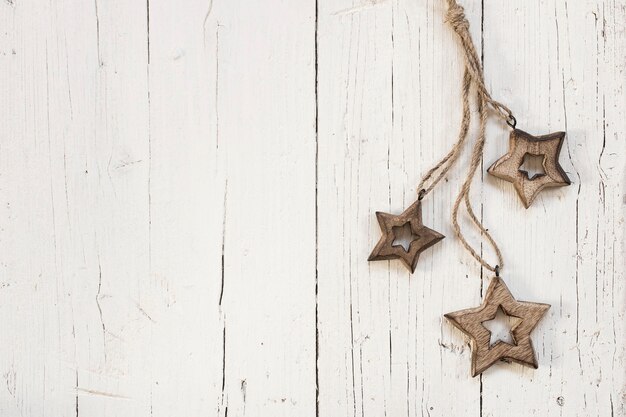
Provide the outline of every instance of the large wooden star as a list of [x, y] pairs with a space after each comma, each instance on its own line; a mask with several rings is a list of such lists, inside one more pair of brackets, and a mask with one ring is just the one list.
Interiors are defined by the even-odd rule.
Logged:
[[[373, 250], [368, 259], [370, 261], [400, 259], [411, 272], [414, 272], [421, 252], [432, 246], [444, 238], [443, 235], [423, 225], [422, 220], [421, 201], [417, 200], [399, 216], [381, 212], [376, 212], [376, 214], [382, 234], [381, 238]], [[396, 243], [398, 236], [396, 236], [397, 231], [407, 224], [410, 225], [411, 233], [411, 241], [407, 250], [400, 244]]]
[[[482, 305], [477, 307], [445, 314], [445, 318], [471, 338], [472, 358], [471, 376], [480, 374], [496, 362], [500, 360], [517, 362], [534, 368], [538, 367], [530, 336], [532, 330], [547, 311], [551, 305], [546, 304], [516, 301], [502, 280], [497, 277], [492, 279]], [[499, 307], [504, 313], [519, 319], [517, 324], [511, 328], [511, 334], [514, 344], [499, 341], [493, 345], [490, 344], [491, 333], [482, 323], [493, 320], [497, 313]]]
[[[539, 192], [546, 187], [563, 186], [570, 185], [571, 182], [559, 163], [559, 156], [565, 137], [565, 132], [558, 132], [542, 136], [533, 136], [523, 131], [516, 129], [511, 132], [509, 142], [509, 151], [487, 169], [490, 174], [507, 181], [512, 182], [525, 207], [529, 207]], [[535, 175], [530, 179], [528, 172], [520, 169], [527, 155], [543, 157], [542, 165], [544, 173]]]

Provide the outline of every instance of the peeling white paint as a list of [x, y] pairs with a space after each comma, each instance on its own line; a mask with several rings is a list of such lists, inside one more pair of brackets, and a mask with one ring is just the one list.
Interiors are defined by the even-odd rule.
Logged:
[[[423, 254], [414, 276], [398, 263], [367, 263], [367, 256], [378, 237], [375, 210], [399, 212], [414, 200], [420, 176], [445, 153], [455, 139], [460, 118], [461, 57], [451, 30], [443, 23], [443, 0], [224, 1], [220, 0], [77, 1], [0, 1], [0, 115], [0, 323], [3, 329], [0, 347], [0, 416], [110, 417], [233, 416], [275, 417], [488, 416], [624, 416], [625, 314], [626, 285], [624, 281], [625, 138], [626, 3], [622, 1], [463, 1], [493, 95], [514, 109], [520, 127], [536, 135], [564, 129], [569, 133], [560, 160], [574, 184], [545, 192], [525, 211], [510, 185], [485, 176], [474, 183], [472, 198], [505, 253], [504, 279], [517, 297], [553, 305], [533, 335], [540, 366], [537, 370], [502, 363], [475, 379], [469, 377], [470, 351], [462, 334], [440, 319], [443, 313], [478, 304], [489, 277], [461, 248], [450, 227], [450, 209], [465, 171], [457, 167], [424, 202], [425, 223], [448, 237]], [[490, 123], [485, 166], [507, 150], [506, 126]], [[476, 245], [480, 236], [467, 229]]]

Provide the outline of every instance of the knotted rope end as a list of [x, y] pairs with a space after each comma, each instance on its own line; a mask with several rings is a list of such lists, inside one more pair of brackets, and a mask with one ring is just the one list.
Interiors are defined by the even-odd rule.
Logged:
[[449, 3], [449, 7], [445, 18], [445, 22], [450, 24], [454, 29], [458, 33], [460, 29], [469, 30], [469, 23], [465, 15], [463, 7], [459, 5], [456, 1], [453, 0], [448, 2]]

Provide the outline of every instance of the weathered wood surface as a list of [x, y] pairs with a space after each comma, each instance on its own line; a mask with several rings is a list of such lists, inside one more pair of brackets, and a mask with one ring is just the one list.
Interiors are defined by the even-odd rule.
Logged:
[[[568, 131], [560, 162], [573, 184], [541, 193], [527, 211], [508, 184], [484, 174], [474, 185], [472, 196], [484, 221], [504, 251], [506, 283], [516, 297], [553, 305], [532, 333], [539, 368], [494, 365], [478, 378], [468, 377], [470, 351], [462, 336], [441, 314], [480, 304], [489, 277], [459, 245], [450, 226], [450, 209], [464, 173], [456, 168], [429, 197], [424, 223], [449, 237], [423, 254], [413, 276], [399, 262], [366, 262], [380, 234], [374, 211], [399, 213], [414, 201], [419, 177], [453, 144], [460, 118], [461, 57], [453, 33], [443, 22], [443, 0], [311, 0], [283, 1], [236, 0], [134, 1], [5, 0], [0, 2], [0, 113], [2, 117], [0, 148], [0, 328], [0, 415], [36, 417], [305, 416], [624, 416], [625, 260], [626, 1], [463, 1], [493, 96], [513, 108], [520, 128], [530, 132]], [[491, 123], [483, 169], [508, 150], [506, 126]]]

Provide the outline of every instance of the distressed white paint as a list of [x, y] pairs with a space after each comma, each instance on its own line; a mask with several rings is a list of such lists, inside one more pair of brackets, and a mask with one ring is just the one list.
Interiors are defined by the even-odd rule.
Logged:
[[[459, 246], [449, 225], [450, 207], [464, 173], [458, 166], [425, 201], [425, 222], [449, 237], [424, 254], [414, 276], [397, 263], [365, 261], [379, 234], [373, 214], [376, 210], [399, 212], [415, 198], [418, 178], [452, 143], [458, 130], [461, 59], [453, 34], [443, 22], [442, 0], [332, 1], [131, 1], [0, 1], [0, 113], [2, 117], [0, 148], [0, 328], [0, 415], [5, 416], [351, 416], [620, 416], [625, 414], [625, 310], [624, 255], [626, 96], [626, 3], [622, 0], [464, 1], [476, 43], [483, 52], [486, 78], [494, 96], [514, 108], [521, 127], [538, 134], [566, 128], [569, 138], [560, 158], [574, 185], [544, 192], [529, 210], [524, 210], [511, 186], [486, 176], [476, 181], [472, 198], [505, 253], [507, 284], [518, 297], [548, 303], [554, 306], [533, 334], [541, 368], [533, 370], [516, 365], [497, 365], [478, 378], [469, 378], [469, 352], [464, 337], [441, 319], [441, 313], [478, 304], [489, 277]], [[506, 150], [506, 128], [492, 121], [485, 156], [487, 164]]]

